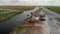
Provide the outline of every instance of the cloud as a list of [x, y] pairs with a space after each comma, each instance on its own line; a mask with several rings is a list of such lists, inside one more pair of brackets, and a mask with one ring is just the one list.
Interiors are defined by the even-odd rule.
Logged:
[[33, 5], [57, 5], [55, 6], [59, 5], [60, 6], [59, 2], [60, 4], [60, 0], [0, 0], [0, 5], [30, 5], [28, 6]]

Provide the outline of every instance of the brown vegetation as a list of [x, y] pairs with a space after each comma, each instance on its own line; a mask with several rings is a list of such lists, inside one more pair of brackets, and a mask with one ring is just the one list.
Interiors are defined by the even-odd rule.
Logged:
[[34, 6], [0, 6], [0, 8], [8, 9], [17, 10], [30, 10], [36, 7]]

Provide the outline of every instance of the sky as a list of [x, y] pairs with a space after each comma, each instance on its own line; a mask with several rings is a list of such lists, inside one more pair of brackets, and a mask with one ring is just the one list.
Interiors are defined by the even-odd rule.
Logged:
[[38, 6], [42, 5], [43, 6], [49, 6], [47, 5], [52, 6], [60, 6], [60, 0], [0, 0], [0, 6], [9, 5], [20, 5], [31, 6], [29, 5], [33, 6], [32, 5]]

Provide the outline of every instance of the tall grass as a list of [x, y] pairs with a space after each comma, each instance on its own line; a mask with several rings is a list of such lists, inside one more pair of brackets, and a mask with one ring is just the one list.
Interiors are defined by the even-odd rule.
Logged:
[[55, 12], [60, 14], [60, 6], [43, 6], [46, 8]]
[[30, 10], [36, 7], [34, 6], [0, 6], [0, 8], [8, 9], [17, 10]]

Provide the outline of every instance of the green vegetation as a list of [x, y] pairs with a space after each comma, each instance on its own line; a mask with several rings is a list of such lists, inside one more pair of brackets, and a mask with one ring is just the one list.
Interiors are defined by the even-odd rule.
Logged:
[[8, 18], [20, 13], [23, 13], [18, 11], [12, 12], [14, 11], [10, 12], [0, 12], [0, 21], [2, 21], [8, 19]]
[[26, 30], [27, 26], [24, 26], [23, 25], [15, 27], [13, 31], [9, 33], [12, 34], [15, 32], [16, 32], [16, 34], [23, 32]]
[[0, 8], [6, 9], [17, 10], [30, 10], [36, 7], [34, 6], [0, 6]]
[[17, 26], [15, 29], [16, 32], [21, 32], [24, 28], [24, 26]]
[[29, 30], [33, 29], [32, 30], [36, 29], [32, 26], [25, 26], [22, 25], [15, 27], [13, 31], [9, 33], [12, 34], [15, 32], [16, 32], [16, 34], [22, 33], [26, 32], [24, 33], [29, 33]]
[[44, 7], [53, 11], [60, 14], [60, 6], [44, 6]]
[[[11, 9], [9, 10], [0, 10], [0, 21], [3, 21], [9, 18], [10, 17], [15, 16], [13, 15], [19, 14], [26, 10], [30, 10], [36, 7], [34, 6], [0, 6], [0, 9]], [[19, 10], [17, 11], [9, 11], [11, 10]]]
[[24, 26], [19, 26], [15, 27], [13, 31], [9, 33], [12, 34], [15, 32], [18, 34], [19, 33], [24, 29]]

